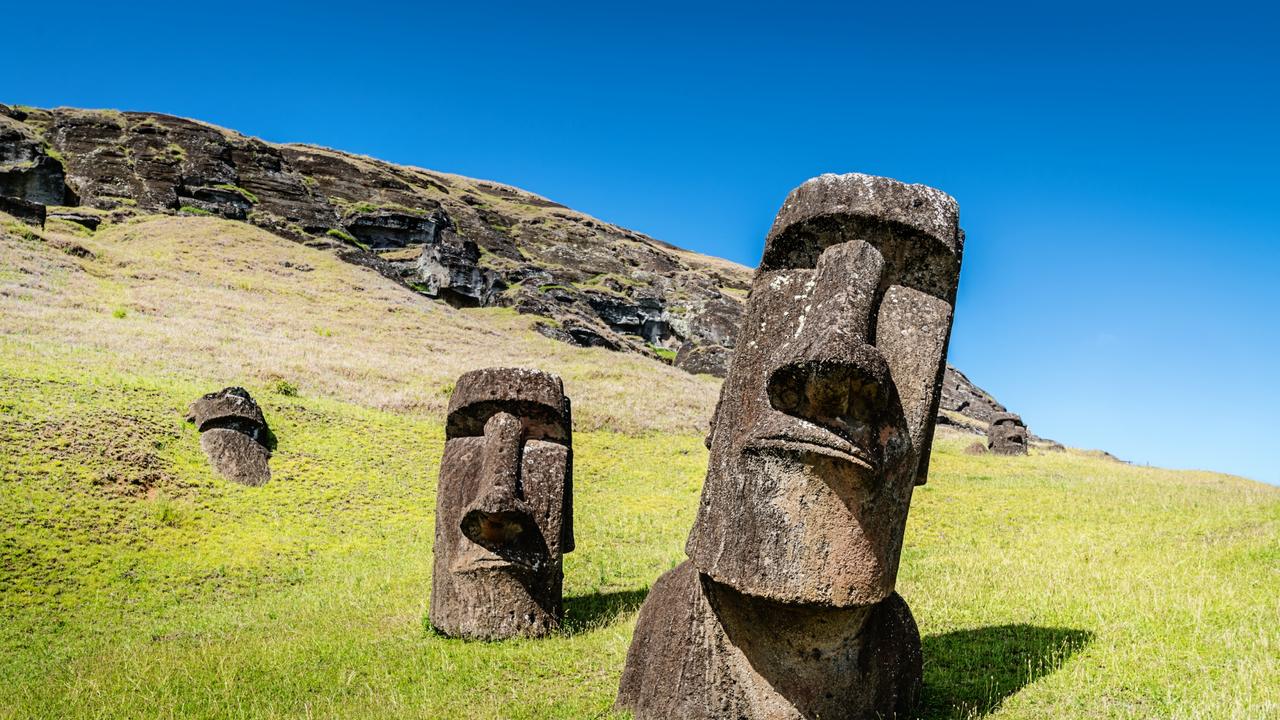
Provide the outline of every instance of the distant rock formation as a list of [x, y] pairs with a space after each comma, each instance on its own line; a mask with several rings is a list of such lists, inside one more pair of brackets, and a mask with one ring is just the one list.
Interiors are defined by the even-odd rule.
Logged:
[[[208, 214], [253, 224], [296, 241], [336, 250], [344, 259], [367, 266], [421, 293], [460, 306], [504, 306], [548, 318], [544, 333], [568, 343], [642, 353], [659, 360], [675, 357], [680, 347], [731, 347], [750, 270], [736, 264], [689, 253], [639, 233], [605, 223], [528, 192], [503, 185], [407, 167], [313, 146], [272, 144], [200, 122], [159, 114], [0, 106], [0, 196], [53, 207], [82, 205], [101, 210]], [[724, 364], [703, 359], [688, 366], [689, 370], [723, 375]], [[16, 205], [12, 214], [36, 221], [35, 209]]]
[[[152, 113], [31, 108], [0, 105], [0, 210], [34, 225], [43, 225], [46, 215], [94, 229], [102, 219], [142, 212], [206, 214], [248, 222], [295, 241], [331, 250], [347, 261], [370, 268], [418, 292], [459, 307], [500, 306], [543, 317], [534, 327], [547, 337], [582, 346], [641, 353], [691, 372], [724, 377], [733, 353], [752, 270], [730, 262], [685, 251], [645, 235], [597, 220], [547, 199], [510, 186], [403, 166], [314, 146], [273, 144], [197, 121]], [[953, 368], [947, 368], [939, 422], [981, 435], [993, 414], [1006, 409]]]

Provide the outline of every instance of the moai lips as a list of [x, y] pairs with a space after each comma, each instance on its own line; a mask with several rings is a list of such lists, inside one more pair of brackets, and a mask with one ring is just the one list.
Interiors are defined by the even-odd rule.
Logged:
[[445, 450], [438, 483], [430, 621], [437, 630], [451, 636], [485, 639], [545, 635], [558, 629], [562, 616], [563, 554], [573, 550], [571, 408], [560, 378], [540, 371], [518, 368], [491, 368], [466, 373], [458, 379], [449, 405]]
[[1028, 451], [1028, 430], [1018, 414], [1007, 413], [995, 414], [988, 428], [988, 450], [995, 454], [1006, 455], [1026, 455]]
[[894, 588], [912, 488], [925, 481], [951, 325], [963, 243], [955, 200], [932, 188], [863, 175], [823, 175], [791, 192], [770, 231], [709, 437], [710, 459], [698, 514], [686, 546], [689, 560], [657, 581], [641, 612], [618, 696], [618, 706], [632, 710], [638, 720], [665, 718], [871, 718], [906, 714], [918, 695], [921, 667], [919, 635], [909, 610]]
[[266, 484], [270, 479], [269, 459], [271, 455], [269, 430], [260, 408], [245, 389], [238, 387], [228, 387], [220, 391], [205, 395], [190, 405], [187, 420], [194, 423], [201, 434], [201, 445], [216, 471], [227, 479], [244, 485], [259, 486]]

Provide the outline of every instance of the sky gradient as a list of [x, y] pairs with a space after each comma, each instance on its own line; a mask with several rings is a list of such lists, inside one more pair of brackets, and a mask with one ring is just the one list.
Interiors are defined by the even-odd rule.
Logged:
[[1133, 462], [1227, 471], [1280, 485], [1274, 422], [1280, 415], [1276, 354], [1280, 349], [1280, 201], [1280, 54], [1273, 11], [1222, 2], [1185, 10], [1166, 4], [1075, 3], [1050, 11], [1017, 6], [915, 3], [902, 12], [847, 3], [577, 5], [383, 3], [214, 6], [141, 2], [122, 4], [68, 0], [55, 13], [29, 3], [6, 9], [8, 62], [0, 74], [0, 103], [147, 110], [194, 117], [274, 141], [315, 143], [408, 164], [506, 182], [687, 248], [755, 266], [772, 216], [791, 187], [820, 172], [865, 172], [936, 186], [957, 197], [968, 238], [950, 360], [1026, 420], [1033, 432], [1074, 446], [1102, 448]]

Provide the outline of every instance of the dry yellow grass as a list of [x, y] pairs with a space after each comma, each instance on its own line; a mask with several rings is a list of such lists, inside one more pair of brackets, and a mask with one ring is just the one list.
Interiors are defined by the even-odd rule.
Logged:
[[[0, 214], [0, 335], [23, 343], [33, 362], [45, 356], [101, 367], [215, 380], [227, 384], [264, 385], [279, 377], [299, 386], [302, 393], [332, 397], [380, 409], [435, 415], [443, 412], [453, 380], [468, 369], [502, 365], [535, 366], [561, 375], [574, 402], [575, 425], [584, 430], [607, 428], [629, 433], [704, 430], [714, 404], [719, 380], [692, 376], [651, 359], [599, 349], [581, 349], [545, 338], [530, 329], [533, 319], [505, 309], [458, 310], [420, 296], [368, 270], [344, 263], [328, 252], [301, 246], [245, 224], [212, 218], [153, 216], [106, 227], [90, 237], [52, 229], [37, 236]], [[79, 258], [57, 248], [75, 243], [95, 253], [95, 258]]]

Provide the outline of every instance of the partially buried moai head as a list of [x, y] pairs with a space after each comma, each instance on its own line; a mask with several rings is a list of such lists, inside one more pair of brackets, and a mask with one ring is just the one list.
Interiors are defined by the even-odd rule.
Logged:
[[1012, 413], [998, 413], [992, 417], [988, 430], [988, 448], [993, 454], [1010, 455], [1025, 455], [1028, 451], [1028, 431], [1020, 416]]
[[775, 601], [838, 606], [866, 605], [885, 599], [894, 587], [912, 487], [925, 481], [964, 242], [955, 200], [937, 189], [858, 174], [819, 176], [789, 194], [767, 238], [762, 263], [754, 279], [736, 349], [709, 435], [710, 461], [696, 522], [686, 547], [698, 571], [741, 592]]
[[491, 639], [543, 635], [558, 629], [562, 614], [562, 556], [573, 549], [571, 420], [570, 405], [558, 376], [524, 368], [491, 368], [466, 373], [458, 379], [449, 404], [445, 449], [438, 482], [430, 621], [437, 630], [451, 636]]
[[274, 444], [274, 438], [258, 405], [243, 387], [227, 387], [217, 392], [206, 394], [189, 406], [187, 420], [194, 423], [201, 434], [201, 445], [217, 472], [231, 481], [250, 486], [260, 486], [267, 483], [271, 476], [268, 463]]

